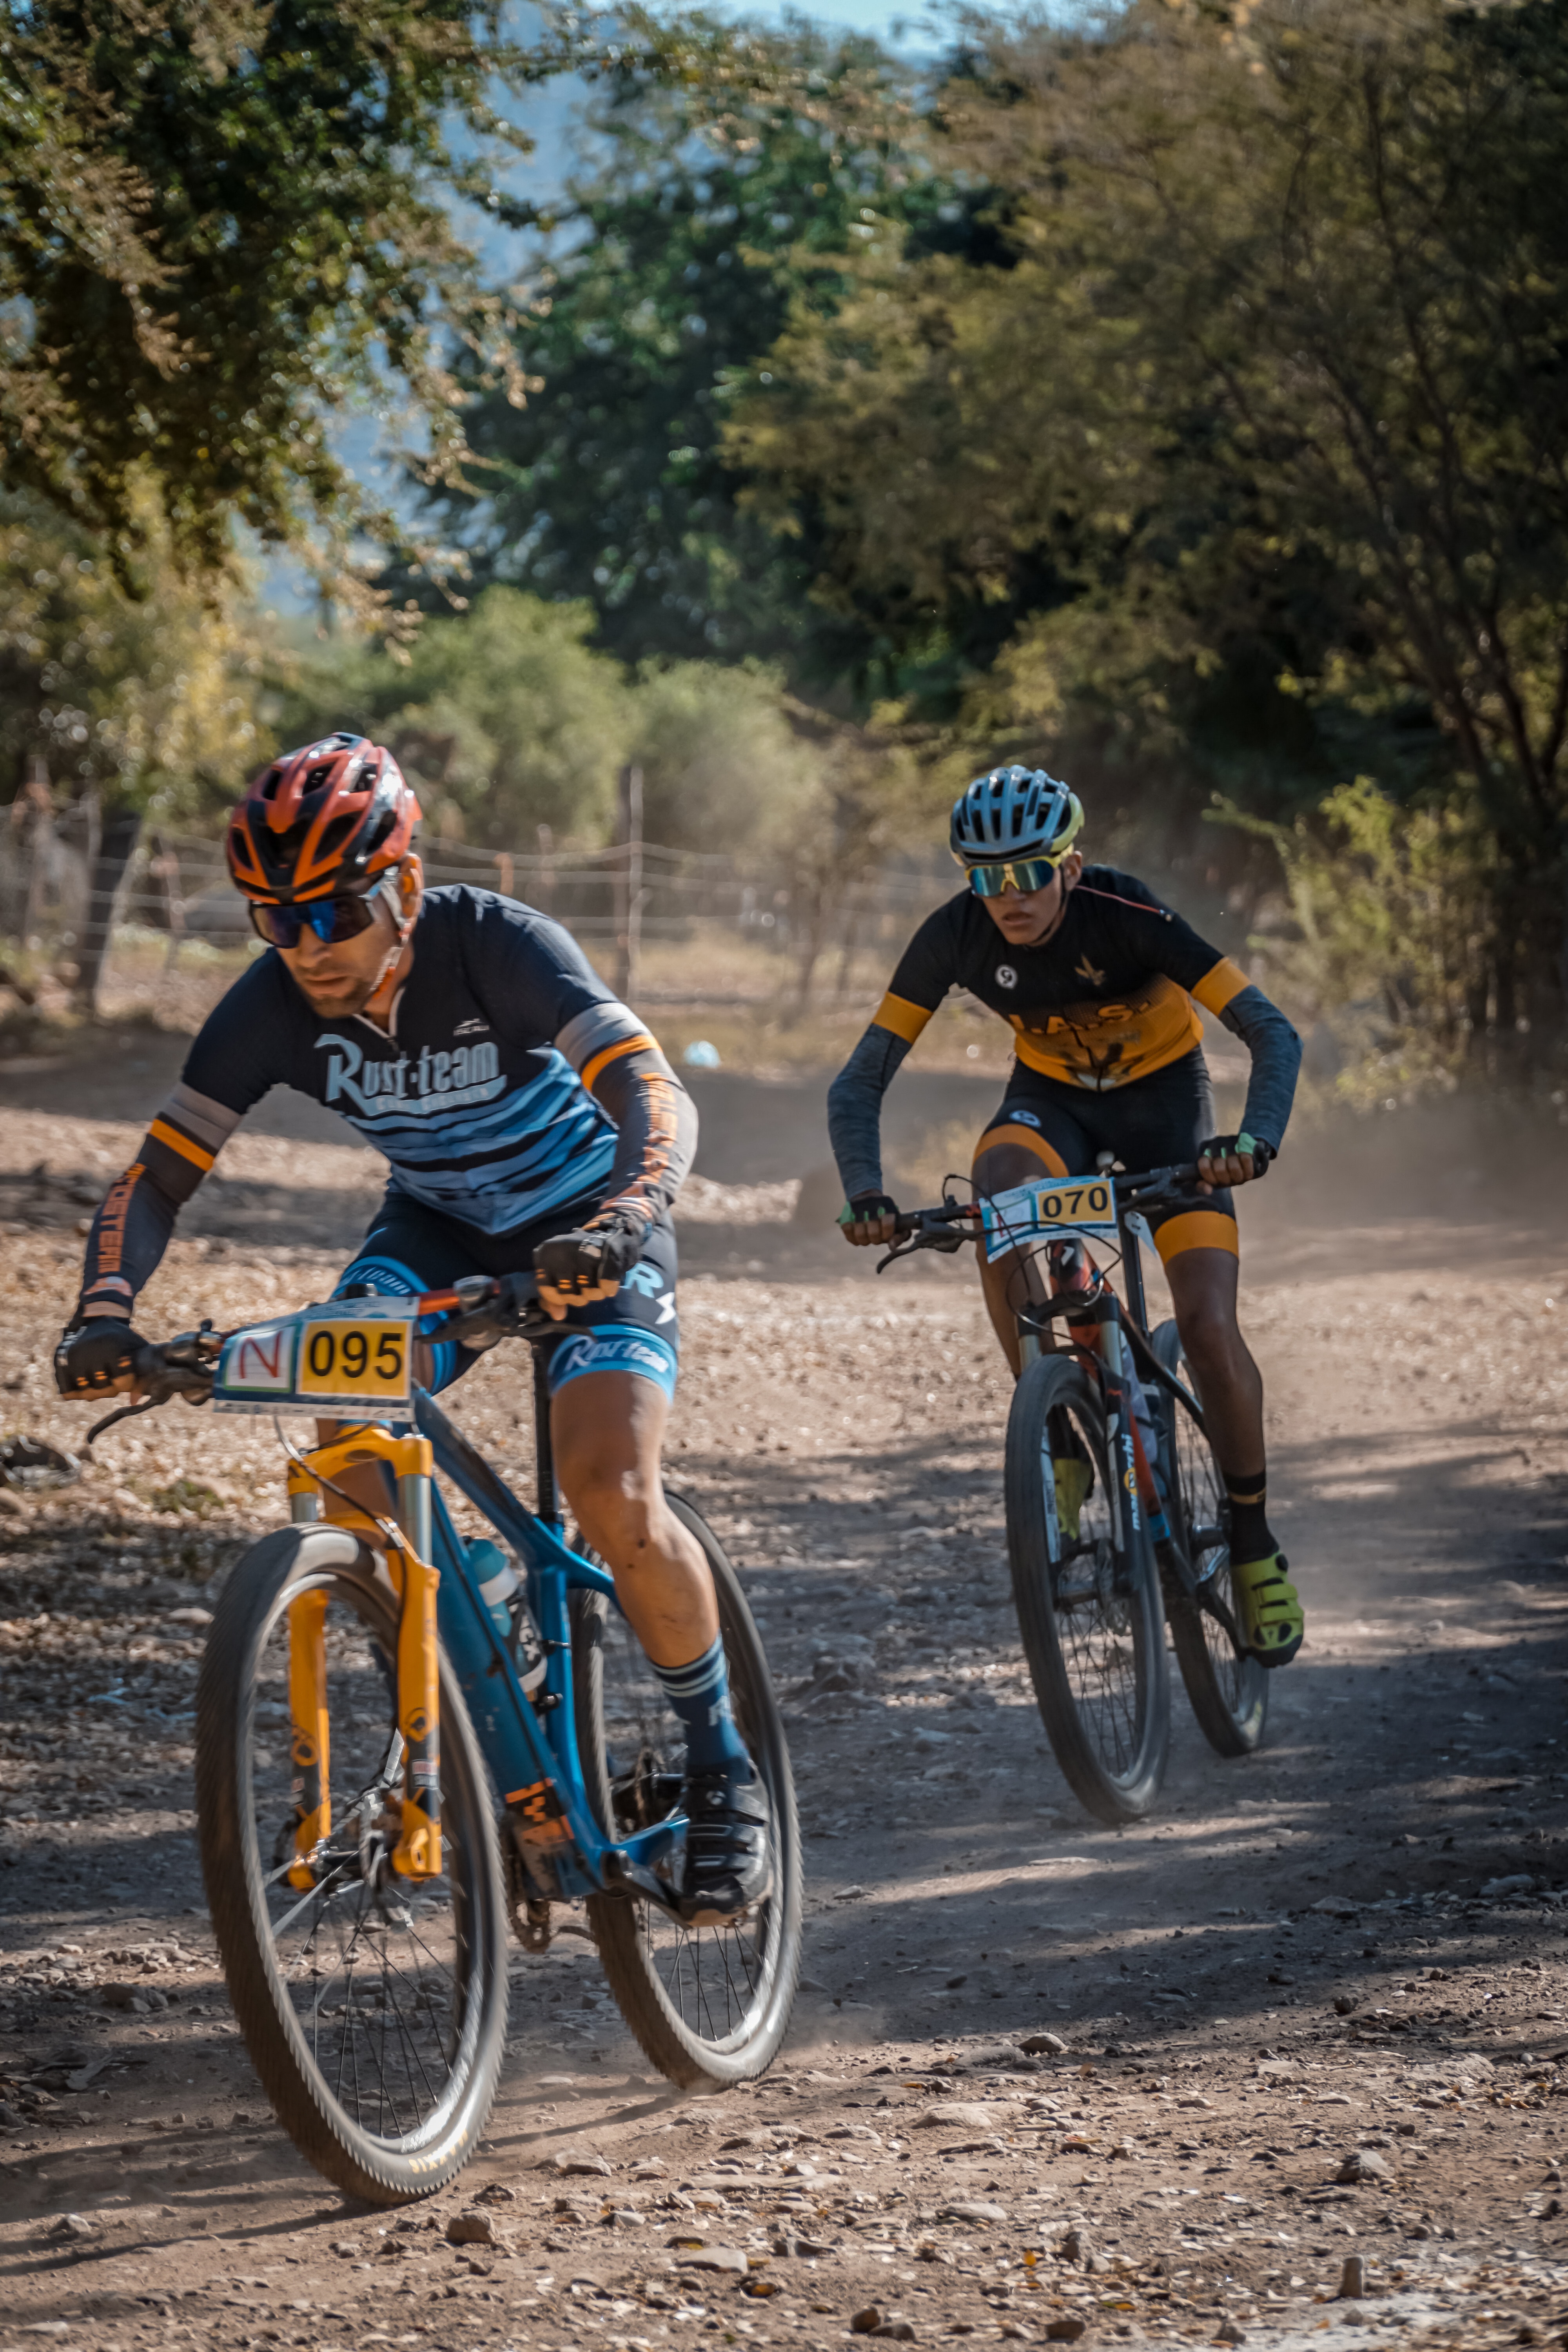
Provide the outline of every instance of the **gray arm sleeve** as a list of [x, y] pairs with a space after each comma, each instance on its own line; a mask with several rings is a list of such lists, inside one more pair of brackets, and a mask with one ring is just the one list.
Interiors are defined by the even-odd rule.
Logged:
[[1290, 1113], [1301, 1057], [1300, 1039], [1290, 1022], [1254, 983], [1236, 995], [1219, 1015], [1223, 1024], [1244, 1042], [1253, 1060], [1244, 1110], [1242, 1130], [1279, 1150]]
[[910, 1049], [908, 1042], [874, 1024], [863, 1035], [828, 1091], [828, 1124], [831, 1142], [847, 1200], [883, 1191], [879, 1128], [881, 1097]]
[[618, 1208], [650, 1218], [670, 1209], [694, 1160], [698, 1137], [697, 1108], [654, 1040], [629, 1009], [613, 999], [590, 1007], [567, 1024], [555, 1042], [618, 1129], [616, 1156], [604, 1208]]

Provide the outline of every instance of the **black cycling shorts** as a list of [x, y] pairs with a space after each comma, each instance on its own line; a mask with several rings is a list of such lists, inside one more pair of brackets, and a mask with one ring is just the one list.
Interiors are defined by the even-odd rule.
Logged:
[[[539, 1242], [579, 1226], [597, 1210], [596, 1200], [566, 1206], [531, 1224], [495, 1235], [455, 1220], [389, 1187], [374, 1223], [332, 1295], [340, 1297], [367, 1291], [407, 1297], [444, 1288], [465, 1276], [532, 1271], [532, 1250]], [[551, 1349], [547, 1382], [552, 1395], [574, 1380], [596, 1371], [626, 1371], [647, 1380], [672, 1399], [677, 1377], [679, 1333], [676, 1307], [678, 1261], [673, 1224], [666, 1216], [653, 1222], [638, 1264], [628, 1272], [614, 1297], [567, 1307], [563, 1328], [569, 1335]], [[478, 1360], [476, 1354], [449, 1340], [435, 1344], [431, 1390], [447, 1387]]]
[[[976, 1143], [976, 1154], [998, 1143], [1019, 1144], [1056, 1176], [1093, 1174], [1099, 1154], [1109, 1150], [1131, 1173], [1190, 1161], [1216, 1131], [1211, 1080], [1201, 1049], [1196, 1048], [1172, 1065], [1104, 1092], [1078, 1087], [1016, 1063], [1003, 1100]], [[1195, 1187], [1162, 1210], [1149, 1213], [1148, 1223], [1163, 1264], [1184, 1252], [1204, 1247], [1238, 1253], [1237, 1220], [1230, 1192], [1223, 1188], [1207, 1194]]]

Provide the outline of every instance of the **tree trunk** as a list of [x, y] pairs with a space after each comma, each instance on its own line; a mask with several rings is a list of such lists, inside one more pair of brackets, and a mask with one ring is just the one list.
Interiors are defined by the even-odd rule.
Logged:
[[127, 808], [110, 809], [103, 817], [98, 854], [93, 861], [87, 919], [78, 955], [77, 1003], [90, 1015], [97, 1016], [100, 986], [111, 939], [115, 904], [139, 840], [142, 820], [141, 812]]

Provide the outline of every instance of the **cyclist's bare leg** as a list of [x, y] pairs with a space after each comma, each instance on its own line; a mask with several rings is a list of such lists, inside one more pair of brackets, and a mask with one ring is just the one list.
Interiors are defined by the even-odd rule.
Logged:
[[[985, 1304], [994, 1330], [1016, 1379], [1021, 1370], [1016, 1318], [1020, 1303], [1043, 1300], [1047, 1293], [1043, 1275], [1033, 1257], [1014, 1252], [987, 1265], [982, 1244], [976, 1244]], [[1047, 1169], [1038, 1154], [1023, 1145], [1001, 1141], [981, 1150], [973, 1163], [973, 1179], [977, 1194], [987, 1197], [1057, 1171]]]
[[1184, 1352], [1204, 1408], [1207, 1432], [1221, 1463], [1237, 1465], [1261, 1465], [1265, 1459], [1262, 1381], [1240, 1332], [1237, 1319], [1239, 1261], [1233, 1252], [1196, 1247], [1173, 1255], [1165, 1269]]
[[620, 1604], [653, 1664], [675, 1667], [703, 1654], [720, 1630], [712, 1581], [700, 1547], [675, 1517], [665, 1499], [659, 1464], [668, 1407], [663, 1393], [647, 1380], [622, 1371], [587, 1372], [563, 1387], [552, 1402], [552, 1430], [557, 1477], [582, 1533], [613, 1575]]

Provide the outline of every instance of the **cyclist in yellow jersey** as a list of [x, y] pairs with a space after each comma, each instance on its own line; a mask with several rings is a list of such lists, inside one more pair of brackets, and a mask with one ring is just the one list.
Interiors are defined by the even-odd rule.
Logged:
[[[1150, 1222], [1170, 1285], [1178, 1326], [1229, 1496], [1232, 1572], [1251, 1652], [1268, 1667], [1289, 1663], [1304, 1638], [1301, 1605], [1267, 1519], [1262, 1381], [1237, 1328], [1238, 1249], [1231, 1189], [1262, 1176], [1282, 1144], [1301, 1055], [1295, 1029], [1256, 985], [1131, 875], [1085, 863], [1077, 844], [1084, 815], [1076, 795], [1043, 772], [1011, 765], [978, 777], [954, 803], [950, 839], [969, 885], [923, 922], [906, 950], [874, 1020], [829, 1090], [829, 1128], [847, 1202], [838, 1222], [855, 1246], [890, 1241], [897, 1207], [883, 1188], [879, 1140], [880, 1100], [892, 1076], [950, 989], [966, 990], [1014, 1028], [1016, 1058], [1003, 1100], [978, 1140], [973, 1176], [985, 1196], [1041, 1177], [1091, 1173], [1102, 1150], [1132, 1171], [1196, 1160], [1203, 1182]], [[1253, 1068], [1240, 1130], [1218, 1135], [1197, 1005], [1215, 1015], [1248, 1046]], [[980, 1264], [989, 1313], [1016, 1375], [1018, 1370], [1015, 1312], [1018, 1260]]]

